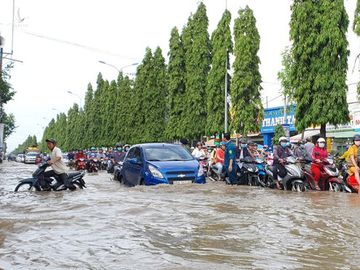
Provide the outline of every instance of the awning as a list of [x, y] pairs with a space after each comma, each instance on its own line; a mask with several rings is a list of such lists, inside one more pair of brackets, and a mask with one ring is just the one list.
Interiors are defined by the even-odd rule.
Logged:
[[359, 134], [360, 133], [352, 130], [348, 131], [332, 132], [327, 132], [326, 135], [327, 137], [332, 138], [352, 138], [355, 134]]
[[[314, 129], [316, 130], [306, 130], [304, 131], [304, 135], [303, 139], [305, 139], [309, 137], [315, 136], [320, 134], [320, 130], [318, 129]], [[293, 142], [297, 142], [302, 139], [302, 133], [300, 133], [294, 136], [290, 137], [290, 141]]]

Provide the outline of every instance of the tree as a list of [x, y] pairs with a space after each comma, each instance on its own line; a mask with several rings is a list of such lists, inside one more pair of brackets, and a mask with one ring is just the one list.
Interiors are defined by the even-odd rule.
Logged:
[[284, 52], [282, 54], [282, 63], [283, 69], [279, 72], [278, 73], [278, 78], [281, 82], [282, 88], [282, 93], [289, 103], [291, 103], [294, 101], [294, 97], [295, 93], [294, 94], [294, 89], [291, 84], [290, 74], [291, 68], [291, 66], [293, 63], [291, 56], [291, 50], [287, 47]]
[[233, 113], [233, 117], [230, 125], [233, 130], [241, 132], [245, 136], [250, 132], [256, 132], [260, 130], [260, 126], [263, 118], [263, 107], [261, 102], [260, 91], [262, 90], [261, 83], [261, 75], [259, 71], [259, 67], [260, 61], [257, 55], [259, 49], [260, 37], [256, 25], [256, 20], [251, 9], [247, 5], [246, 8], [239, 10], [239, 17], [235, 20], [234, 27], [235, 50], [234, 50], [235, 60], [233, 64], [234, 72], [230, 88]]
[[279, 138], [282, 137], [286, 136], [285, 131], [282, 125], [281, 124], [277, 124], [274, 129], [275, 129], [275, 133], [273, 139], [273, 145], [278, 144]]
[[168, 54], [169, 58], [169, 63], [167, 69], [167, 83], [168, 87], [167, 108], [167, 122], [165, 134], [166, 138], [171, 139], [179, 139], [185, 137], [185, 132], [182, 125], [184, 121], [185, 115], [185, 106], [184, 102], [185, 94], [185, 62], [184, 60], [185, 56], [183, 44], [177, 28], [175, 27], [171, 30], [170, 45], [170, 49]]
[[[360, 35], [360, 1], [358, 0], [357, 3], [356, 10], [355, 10], [353, 26], [353, 30], [359, 37]], [[358, 82], [357, 87], [357, 94], [359, 100], [360, 98], [360, 82]], [[360, 54], [358, 54], [356, 59], [359, 61], [360, 61], [359, 56], [360, 58]]]
[[[231, 20], [231, 13], [226, 9], [216, 29], [213, 33], [211, 38], [212, 52], [212, 62], [211, 69], [209, 73], [207, 86], [206, 90], [207, 104], [206, 133], [211, 134], [218, 132], [224, 131], [225, 93], [225, 72], [227, 75], [226, 79], [228, 80], [229, 76], [227, 73], [230, 66], [229, 61], [229, 53], [232, 53], [233, 47], [231, 36], [230, 24]], [[227, 84], [229, 87], [230, 83]]]
[[187, 25], [183, 32], [183, 41], [185, 52], [185, 101], [185, 114], [183, 125], [186, 137], [191, 138], [198, 138], [205, 133], [206, 117], [206, 92], [207, 78], [210, 67], [211, 59], [210, 48], [211, 50], [208, 29], [208, 19], [206, 13], [206, 7], [201, 1], [195, 14], [189, 18]]
[[346, 98], [347, 88], [346, 82], [347, 62], [349, 53], [346, 35], [348, 24], [348, 17], [342, 0], [324, 0], [320, 1], [302, 0], [294, 0], [292, 7], [292, 12], [290, 24], [290, 37], [293, 43], [291, 54], [293, 62], [291, 66], [290, 76], [291, 84], [294, 89], [295, 93], [294, 97], [297, 105], [295, 113], [296, 121], [296, 128], [300, 131], [304, 131], [307, 127], [321, 125], [320, 136], [326, 137], [326, 124], [329, 123], [335, 125], [348, 123], [349, 119], [349, 112]]

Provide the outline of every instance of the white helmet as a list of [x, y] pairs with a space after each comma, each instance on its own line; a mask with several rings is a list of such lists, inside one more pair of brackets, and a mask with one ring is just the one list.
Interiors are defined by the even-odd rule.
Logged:
[[325, 139], [320, 137], [319, 139], [318, 137], [317, 143], [320, 143], [321, 142], [325, 143]]
[[279, 144], [281, 141], [285, 141], [288, 142], [288, 139], [285, 137], [283, 136], [279, 138]]

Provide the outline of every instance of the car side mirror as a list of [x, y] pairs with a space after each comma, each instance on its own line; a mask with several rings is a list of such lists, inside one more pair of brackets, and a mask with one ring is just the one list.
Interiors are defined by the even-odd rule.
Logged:
[[141, 161], [136, 158], [132, 158], [128, 160], [130, 164], [135, 165], [140, 165], [143, 163]]

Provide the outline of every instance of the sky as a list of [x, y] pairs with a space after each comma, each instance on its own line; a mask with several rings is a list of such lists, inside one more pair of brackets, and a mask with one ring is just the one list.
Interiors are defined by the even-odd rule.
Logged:
[[[130, 76], [136, 72], [136, 65], [131, 64], [142, 62], [147, 46], [154, 51], [159, 45], [167, 62], [171, 29], [176, 26], [180, 31], [187, 22], [190, 15], [196, 11], [200, 1], [190, 0], [133, 0], [129, 1], [117, 0], [0, 0], [0, 33], [5, 39], [4, 51], [8, 53], [13, 52], [13, 58], [22, 62], [15, 62], [9, 81], [16, 93], [14, 99], [5, 106], [6, 112], [15, 114], [17, 130], [6, 140], [9, 152], [25, 141], [28, 135], [36, 135], [39, 141], [42, 137], [43, 131], [51, 119], [61, 112], [66, 112], [75, 103], [84, 105], [84, 98], [88, 83], [95, 84], [98, 73], [102, 73], [104, 78], [110, 80], [116, 79], [119, 69]], [[204, 0], [209, 21], [209, 35], [213, 32], [221, 18], [226, 6], [232, 15], [232, 23], [238, 16], [239, 9], [247, 5], [253, 9], [261, 39], [259, 54], [261, 62], [260, 68], [263, 84], [262, 98], [265, 108], [267, 99], [269, 107], [282, 106], [283, 100], [279, 91], [281, 86], [276, 74], [281, 70], [281, 54], [290, 43], [289, 38], [289, 28], [291, 0]], [[348, 35], [350, 54], [348, 72], [348, 82], [349, 88], [348, 101], [355, 101], [356, 83], [359, 79], [360, 60], [354, 65], [356, 56], [360, 51], [360, 39], [352, 31], [351, 27], [356, 4], [356, 0], [344, 0], [350, 21]], [[12, 36], [13, 3], [15, 3], [14, 35]], [[102, 64], [98, 61], [103, 61], [111, 65]], [[9, 60], [4, 59], [4, 65]]]

